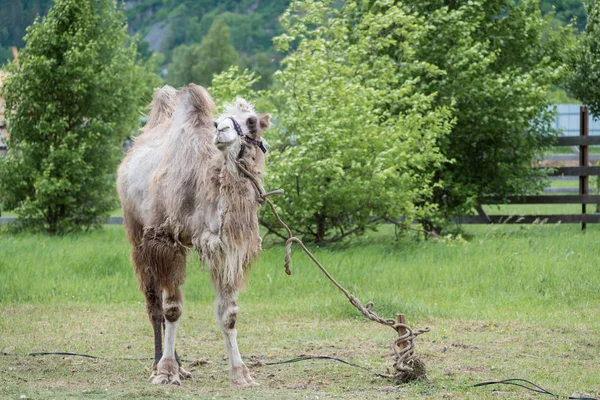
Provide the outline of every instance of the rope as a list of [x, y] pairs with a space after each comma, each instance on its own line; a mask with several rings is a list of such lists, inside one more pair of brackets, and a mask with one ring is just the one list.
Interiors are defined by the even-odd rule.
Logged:
[[291, 252], [294, 243], [298, 244], [306, 254], [338, 289], [344, 294], [351, 304], [361, 312], [368, 319], [393, 328], [399, 335], [392, 347], [396, 357], [394, 365], [396, 373], [381, 375], [399, 382], [407, 382], [425, 377], [425, 364], [414, 356], [414, 340], [417, 336], [430, 331], [428, 327], [414, 331], [407, 325], [390, 318], [386, 319], [382, 318], [372, 311], [373, 303], [369, 301], [364, 307], [360, 301], [339, 283], [335, 279], [307, 248], [300, 239], [294, 236], [290, 228], [281, 218], [274, 205], [268, 197], [272, 195], [285, 193], [282, 189], [270, 192], [266, 192], [258, 179], [248, 171], [246, 163], [242, 160], [238, 160], [237, 165], [240, 171], [250, 179], [258, 194], [259, 203], [267, 203], [281, 227], [287, 232], [286, 248], [284, 265], [286, 274], [291, 276]]

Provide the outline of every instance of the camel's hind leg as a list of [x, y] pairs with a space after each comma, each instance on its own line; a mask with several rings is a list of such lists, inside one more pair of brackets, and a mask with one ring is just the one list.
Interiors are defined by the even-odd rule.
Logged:
[[238, 308], [236, 304], [238, 288], [229, 287], [221, 288], [217, 287], [218, 292], [215, 306], [216, 310], [215, 317], [222, 331], [229, 360], [230, 378], [233, 385], [244, 387], [258, 385], [250, 375], [248, 368], [244, 363], [239, 352], [237, 341], [237, 331], [235, 327], [237, 316]]

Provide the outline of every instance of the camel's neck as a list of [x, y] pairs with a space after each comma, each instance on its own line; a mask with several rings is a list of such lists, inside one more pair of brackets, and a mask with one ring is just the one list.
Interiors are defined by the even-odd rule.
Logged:
[[[222, 228], [227, 237], [237, 243], [242, 243], [246, 241], [250, 238], [258, 238], [259, 233], [258, 220], [258, 211], [260, 204], [257, 199], [259, 194], [256, 189], [253, 182], [236, 168], [235, 173], [231, 173], [229, 168], [225, 168], [221, 171], [220, 182], [220, 194], [226, 205], [226, 209], [223, 216], [222, 224]], [[256, 180], [261, 181], [259, 176]]]
[[258, 207], [257, 199], [260, 194], [260, 189], [256, 188], [262, 188], [262, 173], [251, 170], [247, 165], [234, 163], [233, 165], [226, 163], [225, 167], [221, 172], [220, 177], [221, 187], [220, 194], [226, 199], [229, 204], [235, 204], [240, 203], [244, 204], [244, 209], [251, 205]]

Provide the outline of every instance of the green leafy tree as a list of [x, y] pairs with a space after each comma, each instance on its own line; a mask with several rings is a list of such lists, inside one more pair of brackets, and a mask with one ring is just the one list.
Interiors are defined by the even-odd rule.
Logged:
[[247, 70], [240, 72], [238, 66], [231, 66], [230, 68], [214, 76], [209, 91], [212, 97], [214, 98], [219, 110], [223, 111], [223, 105], [227, 103], [232, 103], [236, 97], [241, 97], [252, 102], [260, 95], [252, 88], [259, 79], [256, 74]]
[[214, 76], [211, 85], [208, 89], [214, 99], [219, 111], [223, 111], [225, 103], [233, 103], [238, 96], [251, 102], [260, 113], [276, 113], [276, 106], [271, 102], [272, 96], [271, 91], [265, 90], [256, 90], [257, 84], [262, 77], [256, 75], [256, 73], [247, 69], [240, 72], [239, 66], [231, 66], [230, 68]]
[[[23, 45], [23, 36], [28, 25], [34, 20], [36, 16], [45, 14], [52, 4], [52, 0], [13, 0], [9, 1], [0, 1], [0, 47], [4, 46], [9, 49], [12, 45], [21, 48]], [[2, 58], [2, 62], [6, 61]]]
[[240, 64], [251, 71], [256, 73], [261, 78], [253, 84], [256, 90], [267, 90], [274, 84], [274, 77], [273, 75], [278, 68], [278, 63], [274, 61], [274, 56], [268, 53], [259, 53], [252, 56], [241, 57]]
[[168, 72], [167, 79], [170, 84], [177, 86], [183, 86], [191, 82], [204, 86], [209, 86], [214, 75], [224, 71], [232, 65], [238, 64], [239, 58], [235, 48], [229, 43], [230, 32], [228, 27], [223, 18], [216, 18], [207, 34], [202, 40], [200, 44], [188, 46], [184, 45], [179, 47], [174, 50], [172, 62], [168, 65]]
[[6, 63], [12, 59], [13, 57], [11, 49], [7, 47], [0, 47], [0, 65]]
[[569, 24], [574, 21], [578, 30], [583, 30], [586, 24], [586, 16], [584, 8], [584, 1], [580, 0], [540, 0], [540, 8], [543, 14], [552, 13], [554, 18], [555, 18], [565, 25]]
[[[294, 1], [280, 20], [285, 32], [275, 40], [279, 51], [290, 51], [282, 61], [284, 68], [276, 73], [279, 89], [275, 96], [278, 126], [268, 137], [272, 150], [269, 156], [268, 187], [285, 189], [286, 195], [276, 199], [283, 218], [306, 238], [321, 242], [338, 240], [354, 233], [362, 233], [384, 219], [395, 219], [403, 214], [409, 224], [416, 215], [430, 211], [426, 199], [431, 197], [433, 172], [446, 160], [436, 144], [449, 132], [451, 125], [448, 109], [431, 107], [432, 96], [423, 95], [414, 89], [414, 81], [409, 79], [409, 71], [428, 70], [429, 66], [414, 59], [410, 43], [424, 31], [418, 20], [397, 6], [391, 6], [385, 14], [368, 12], [358, 14], [362, 1], [348, 0], [341, 8], [333, 7], [333, 1]], [[277, 225], [268, 212], [262, 215], [262, 224], [277, 234]], [[390, 104], [401, 104], [404, 112], [390, 112]], [[403, 59], [406, 73], [398, 73], [397, 59]], [[387, 53], [396, 48], [393, 58]]]
[[[476, 0], [467, 2], [448, 0], [407, 0], [402, 3], [406, 10], [419, 16], [428, 31], [411, 43], [417, 59], [437, 67], [431, 71], [416, 71], [416, 87], [425, 93], [435, 95], [435, 105], [452, 107], [456, 122], [450, 135], [441, 137], [438, 144], [449, 161], [435, 176], [444, 185], [436, 188], [432, 201], [439, 205], [442, 218], [467, 212], [487, 195], [518, 195], [540, 190], [544, 183], [544, 173], [531, 168], [531, 164], [549, 143], [555, 132], [552, 126], [553, 115], [547, 94], [551, 85], [558, 82], [564, 77], [567, 50], [572, 44], [572, 37], [569, 27], [543, 34], [547, 21], [542, 17], [536, 0]], [[439, 219], [430, 224], [430, 229], [441, 224]], [[405, 67], [401, 58], [398, 64], [399, 71]], [[399, 48], [388, 54], [393, 55]]]
[[569, 87], [571, 94], [583, 103], [588, 105], [592, 114], [597, 118], [600, 118], [600, 12], [600, 3], [596, 2], [587, 5], [586, 9], [587, 15], [587, 23], [585, 32], [580, 35], [578, 43], [571, 55], [571, 74], [569, 78]]
[[28, 30], [18, 66], [10, 64], [10, 77], [5, 81], [3, 93], [6, 101], [8, 127], [10, 132], [9, 153], [0, 159], [0, 188], [3, 209], [15, 209], [22, 226], [46, 230], [52, 235], [100, 225], [116, 205], [114, 189], [114, 174], [120, 154], [120, 145], [124, 137], [137, 127], [140, 106], [150, 99], [152, 86], [157, 83], [148, 66], [136, 64], [136, 45], [127, 35], [124, 13], [117, 8], [115, 0], [56, 0], [54, 6], [43, 19], [37, 19]]

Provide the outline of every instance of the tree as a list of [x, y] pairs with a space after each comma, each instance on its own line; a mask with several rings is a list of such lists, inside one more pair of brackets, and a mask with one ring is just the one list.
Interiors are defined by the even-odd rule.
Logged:
[[571, 93], [584, 104], [588, 105], [592, 114], [596, 118], [600, 118], [600, 64], [598, 61], [600, 58], [600, 3], [596, 2], [586, 5], [587, 21], [585, 32], [580, 35], [578, 43], [571, 55], [571, 72], [568, 85]]
[[551, 13], [555, 13], [554, 17], [559, 20], [562, 24], [566, 25], [575, 20], [575, 25], [579, 31], [583, 30], [586, 24], [586, 16], [583, 1], [581, 0], [541, 0], [540, 4], [540, 8], [543, 14]]
[[259, 75], [260, 79], [254, 85], [255, 89], [260, 90], [266, 90], [271, 87], [274, 81], [273, 75], [278, 68], [278, 63], [276, 63], [272, 55], [265, 53], [257, 53], [256, 55], [241, 58], [240, 63], [243, 66]]
[[209, 89], [210, 94], [215, 100], [219, 112], [222, 112], [225, 104], [234, 102], [236, 97], [240, 97], [252, 102], [260, 96], [265, 98], [268, 94], [256, 92], [253, 87], [260, 78], [256, 76], [254, 72], [247, 70], [240, 72], [238, 66], [231, 66], [230, 68], [214, 76]]
[[[565, 71], [566, 50], [572, 45], [569, 27], [543, 35], [546, 22], [542, 17], [536, 0], [483, 0], [466, 2], [450, 0], [407, 0], [402, 3], [406, 10], [419, 16], [427, 30], [426, 34], [418, 37], [412, 44], [417, 59], [437, 67], [434, 71], [416, 71], [416, 87], [425, 93], [435, 95], [435, 104], [439, 106], [452, 106], [456, 122], [450, 135], [442, 136], [438, 144], [449, 161], [436, 174], [436, 179], [444, 184], [437, 187], [431, 200], [438, 204], [444, 218], [469, 211], [487, 195], [507, 196], [539, 191], [544, 183], [544, 172], [531, 169], [531, 164], [555, 135], [552, 125], [553, 115], [547, 95], [550, 85], [559, 82]], [[442, 223], [433, 221], [430, 228]], [[404, 68], [401, 59], [397, 69]]]
[[43, 14], [50, 8], [53, 0], [30, 0], [26, 1], [20, 0], [11, 0], [13, 1], [0, 2], [0, 47], [4, 46], [8, 48], [15, 46], [19, 48], [23, 46], [23, 35], [27, 26], [33, 21], [36, 16]]
[[[414, 216], [430, 210], [426, 199], [431, 196], [432, 174], [445, 160], [436, 143], [448, 133], [451, 125], [448, 108], [431, 106], [432, 96], [423, 95], [414, 89], [414, 81], [407, 79], [409, 71], [430, 68], [414, 59], [409, 44], [424, 31], [415, 18], [393, 5], [385, 14], [371, 13], [357, 14], [362, 2], [349, 0], [341, 8], [333, 7], [333, 1], [294, 1], [280, 19], [285, 33], [276, 39], [276, 47], [281, 51], [290, 51], [281, 63], [286, 67], [276, 73], [279, 89], [276, 94], [278, 128], [268, 138], [272, 150], [269, 157], [268, 187], [285, 189], [286, 195], [276, 199], [283, 218], [307, 239], [321, 242], [338, 240], [354, 233], [361, 233], [383, 220], [405, 216], [407, 223], [411, 223]], [[262, 223], [271, 231], [278, 233], [276, 221], [267, 213], [262, 215]], [[402, 104], [405, 112], [390, 112], [389, 104]], [[396, 59], [403, 59], [405, 66], [404, 72], [398, 73]], [[390, 48], [400, 49], [394, 58], [386, 53]]]
[[117, 8], [115, 0], [56, 0], [54, 6], [42, 20], [38, 18], [28, 30], [25, 40], [26, 45], [21, 51], [19, 65], [9, 64], [10, 76], [5, 82], [3, 93], [6, 101], [8, 127], [10, 132], [9, 154], [0, 159], [0, 188], [3, 209], [15, 209], [22, 226], [45, 230], [53, 235], [96, 226], [102, 223], [116, 204], [114, 189], [114, 175], [123, 138], [137, 127], [140, 107], [149, 101], [155, 78], [147, 66], [136, 63], [136, 45], [127, 35], [124, 13]]
[[230, 35], [228, 27], [223, 18], [216, 18], [205, 37], [202, 40], [200, 44], [191, 46], [183, 45], [175, 49], [173, 55], [173, 59], [168, 68], [167, 80], [172, 84], [176, 86], [183, 86], [191, 82], [204, 86], [209, 86], [212, 80], [213, 75], [217, 74], [225, 70], [232, 65], [238, 64], [239, 58], [235, 48], [229, 43]]

